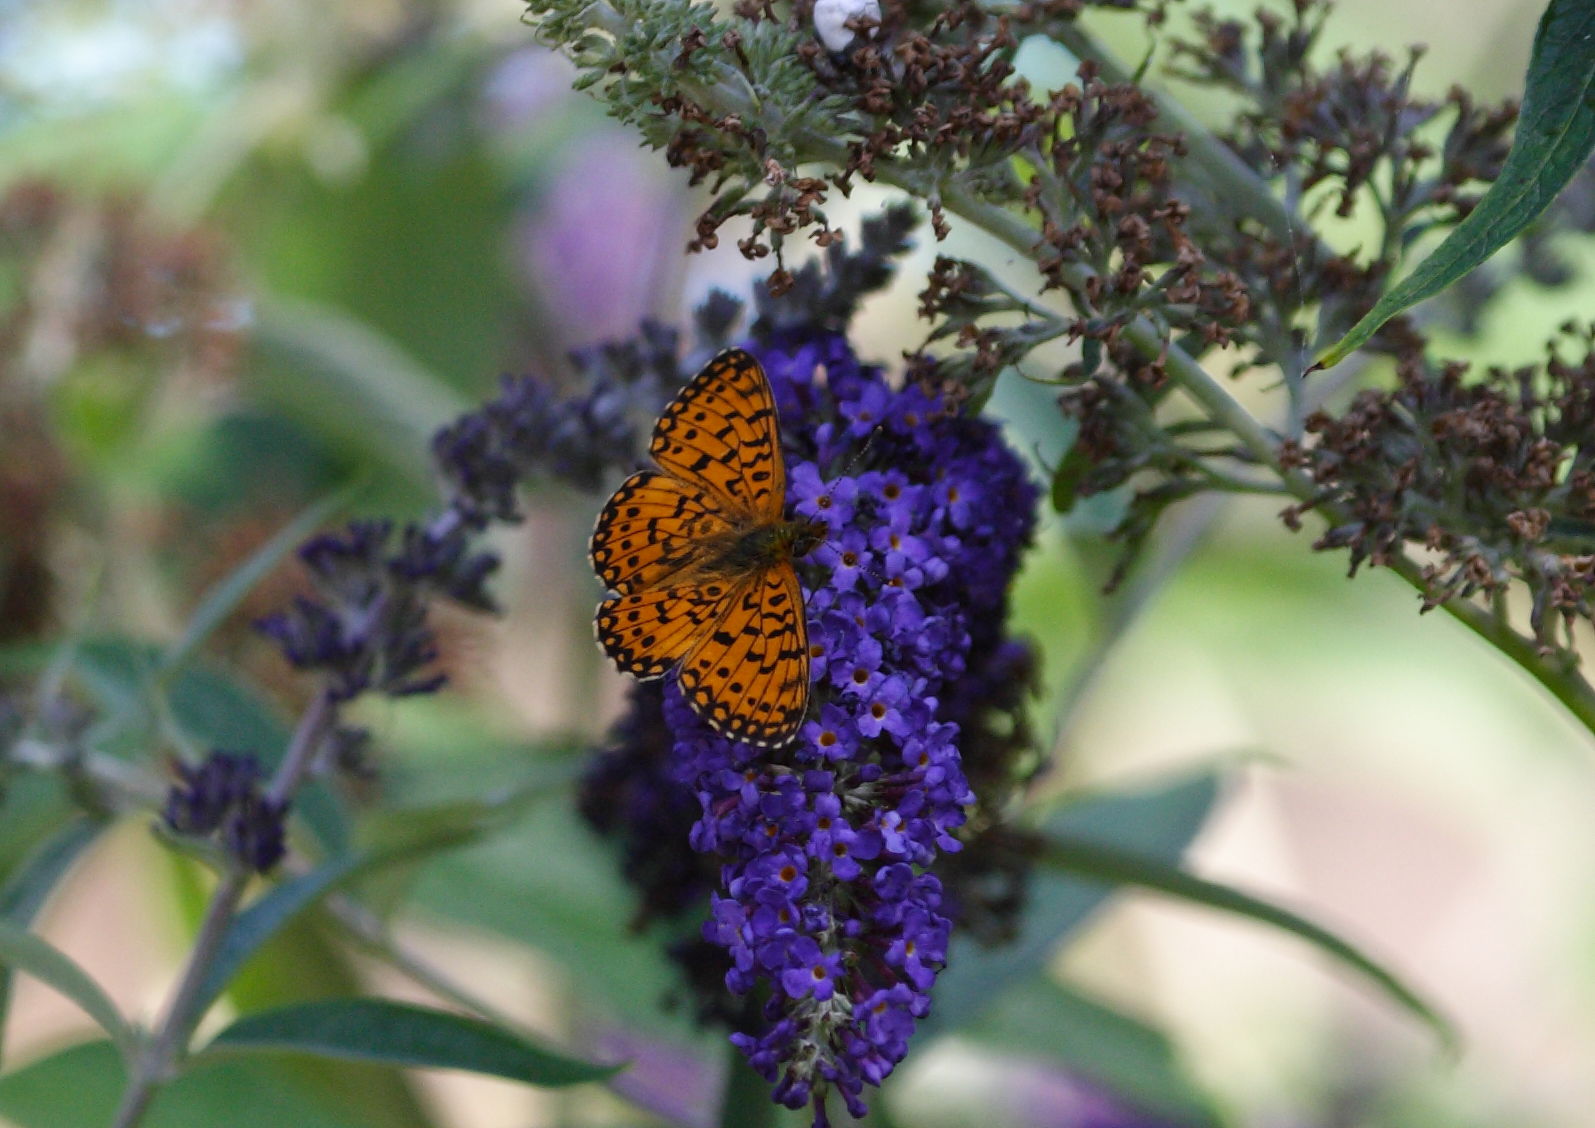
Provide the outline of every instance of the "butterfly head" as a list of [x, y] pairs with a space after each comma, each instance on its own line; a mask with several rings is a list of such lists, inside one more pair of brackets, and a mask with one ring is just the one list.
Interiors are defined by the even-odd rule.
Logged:
[[804, 556], [824, 542], [829, 532], [829, 526], [824, 521], [801, 519], [786, 522], [783, 536], [787, 543], [787, 553], [794, 558]]

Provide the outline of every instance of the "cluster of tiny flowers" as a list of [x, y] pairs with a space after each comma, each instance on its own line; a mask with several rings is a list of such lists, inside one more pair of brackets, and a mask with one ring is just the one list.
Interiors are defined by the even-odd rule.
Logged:
[[823, 544], [798, 565], [805, 586], [813, 683], [810, 718], [793, 742], [776, 750], [759, 750], [713, 732], [667, 681], [663, 716], [674, 737], [674, 771], [697, 792], [700, 811], [690, 844], [723, 862], [705, 934], [731, 956], [725, 984], [739, 995], [767, 985], [763, 1031], [732, 1038], [789, 1108], [813, 1104], [816, 1125], [826, 1124], [826, 1094], [836, 1089], [854, 1116], [864, 1115], [863, 1086], [880, 1083], [901, 1059], [945, 957], [951, 925], [940, 879], [928, 870], [942, 854], [960, 849], [957, 833], [973, 800], [959, 754], [960, 728], [944, 706], [965, 673], [976, 635], [1000, 632], [1009, 582], [1032, 528], [1037, 492], [991, 423], [953, 415], [939, 399], [916, 386], [894, 391], [878, 369], [861, 366], [840, 335], [778, 336], [757, 347], [771, 380], [785, 430], [790, 509], [827, 527]]
[[486, 584], [500, 562], [493, 553], [476, 548], [479, 537], [492, 523], [520, 521], [516, 490], [538, 472], [583, 488], [596, 484], [605, 469], [635, 464], [640, 452], [639, 418], [651, 418], [680, 379], [674, 331], [647, 325], [638, 341], [594, 348], [572, 355], [572, 364], [585, 376], [582, 394], [562, 396], [549, 382], [528, 376], [503, 378], [499, 395], [439, 430], [433, 441], [433, 454], [446, 502], [430, 519], [397, 527], [389, 521], [353, 521], [342, 532], [315, 537], [298, 551], [316, 591], [257, 623], [298, 669], [322, 671], [334, 698], [343, 702], [370, 690], [396, 696], [434, 691], [445, 679], [431, 667], [438, 653], [426, 610], [437, 594], [479, 611], [495, 609]]
[[182, 763], [177, 766], [178, 781], [169, 791], [163, 817], [168, 828], [180, 834], [204, 838], [218, 834], [223, 848], [239, 863], [261, 874], [271, 870], [284, 855], [284, 805], [261, 796], [259, 788], [261, 772], [257, 759], [251, 755], [214, 751], [196, 768]]
[[[478, 611], [496, 608], [486, 585], [500, 561], [478, 543], [491, 524], [521, 520], [515, 492], [528, 478], [541, 473], [583, 488], [595, 485], [604, 470], [635, 465], [642, 440], [637, 418], [653, 418], [671, 389], [681, 384], [675, 331], [646, 325], [639, 340], [587, 349], [570, 357], [584, 377], [579, 394], [562, 395], [549, 382], [529, 377], [504, 377], [497, 396], [439, 430], [431, 446], [445, 501], [427, 520], [399, 525], [387, 520], [354, 520], [341, 531], [313, 537], [298, 549], [314, 590], [256, 623], [296, 668], [321, 675], [326, 696], [337, 706], [370, 691], [398, 697], [435, 691], [447, 680], [436, 667], [438, 649], [427, 609], [440, 596]], [[253, 762], [213, 759], [170, 790], [167, 820], [176, 830], [204, 834], [216, 829], [227, 781], [253, 777]], [[366, 730], [333, 725], [327, 762], [358, 778], [371, 775]], [[278, 854], [282, 811], [276, 811]]]

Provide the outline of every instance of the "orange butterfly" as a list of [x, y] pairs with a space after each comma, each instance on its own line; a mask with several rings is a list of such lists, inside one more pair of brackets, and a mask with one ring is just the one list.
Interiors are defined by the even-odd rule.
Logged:
[[646, 680], [679, 668], [679, 687], [695, 710], [717, 731], [748, 744], [777, 747], [793, 738], [806, 713], [810, 689], [806, 612], [793, 561], [819, 542], [820, 525], [784, 519], [785, 473], [772, 390], [757, 359], [735, 348], [714, 357], [662, 413], [655, 426], [649, 452], [662, 471], [640, 471], [624, 481], [600, 513], [591, 544], [592, 565], [604, 584], [618, 594], [600, 603], [595, 622], [599, 643], [622, 671]]

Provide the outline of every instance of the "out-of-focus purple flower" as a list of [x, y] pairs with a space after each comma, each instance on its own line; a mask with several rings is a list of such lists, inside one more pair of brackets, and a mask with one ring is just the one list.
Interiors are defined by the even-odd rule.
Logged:
[[485, 121], [489, 129], [502, 132], [523, 130], [556, 113], [571, 96], [571, 86], [576, 76], [575, 68], [563, 55], [542, 47], [529, 47], [508, 53], [489, 73], [481, 94]]
[[396, 528], [391, 521], [354, 520], [341, 532], [313, 537], [299, 551], [316, 591], [256, 623], [298, 669], [321, 672], [335, 700], [342, 703], [368, 691], [401, 696], [436, 691], [445, 678], [432, 667], [438, 652], [426, 612], [432, 599], [440, 595], [477, 610], [495, 609], [486, 584], [500, 563], [495, 553], [478, 548], [479, 536], [491, 523], [521, 520], [517, 489], [533, 476], [550, 475], [582, 488], [596, 486], [608, 471], [634, 468], [641, 456], [645, 426], [681, 381], [675, 331], [647, 324], [638, 340], [578, 350], [570, 359], [585, 379], [582, 393], [568, 395], [533, 377], [504, 378], [499, 395], [436, 432], [432, 450], [445, 502], [429, 519]]
[[[430, 692], [442, 685], [442, 674], [427, 671], [437, 652], [426, 618], [428, 588], [451, 588], [449, 565], [459, 565], [460, 554], [430, 548], [424, 531], [412, 525], [396, 550], [391, 522], [355, 521], [341, 534], [321, 535], [303, 544], [299, 553], [321, 598], [299, 597], [291, 607], [259, 620], [258, 628], [277, 642], [290, 662], [299, 668], [324, 672], [333, 697], [343, 702], [371, 689], [393, 696]], [[497, 561], [483, 560], [468, 570], [481, 575], [460, 591], [469, 597]]]
[[569, 341], [587, 341], [628, 333], [651, 313], [686, 234], [677, 197], [656, 167], [627, 135], [605, 133], [571, 147], [516, 237], [518, 266], [546, 312], [548, 323], [563, 327]]
[[615, 1027], [606, 1030], [596, 1043], [602, 1057], [628, 1063], [626, 1068], [608, 1083], [613, 1090], [671, 1123], [696, 1128], [708, 1128], [716, 1122], [715, 1100], [720, 1091], [716, 1070], [707, 1067], [701, 1059], [677, 1046], [640, 1035], [632, 1028]]
[[170, 788], [162, 817], [171, 830], [184, 835], [207, 837], [219, 834], [222, 845], [235, 860], [257, 872], [266, 873], [279, 862], [284, 852], [285, 805], [264, 798], [259, 791], [261, 772], [258, 760], [252, 755], [213, 751], [199, 766], [177, 765], [178, 781]]

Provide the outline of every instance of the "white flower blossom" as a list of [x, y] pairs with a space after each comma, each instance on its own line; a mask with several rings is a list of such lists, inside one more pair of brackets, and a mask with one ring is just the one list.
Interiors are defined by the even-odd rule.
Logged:
[[816, 0], [813, 15], [816, 34], [828, 50], [835, 52], [845, 49], [852, 40], [854, 33], [845, 26], [848, 20], [860, 16], [879, 21], [882, 15], [878, 0]]

